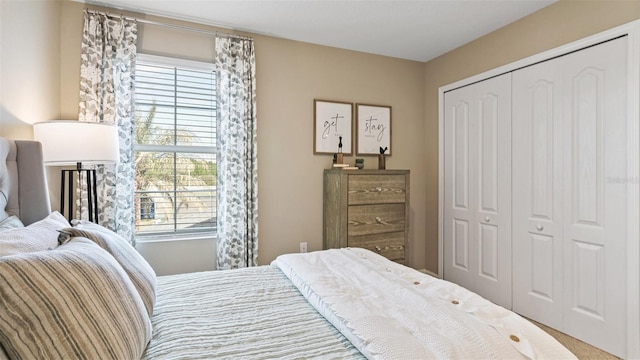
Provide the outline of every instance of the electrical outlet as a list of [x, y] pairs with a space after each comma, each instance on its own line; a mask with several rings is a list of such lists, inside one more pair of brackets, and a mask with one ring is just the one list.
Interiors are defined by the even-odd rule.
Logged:
[[300, 253], [306, 253], [307, 251], [307, 242], [301, 242], [300, 245]]

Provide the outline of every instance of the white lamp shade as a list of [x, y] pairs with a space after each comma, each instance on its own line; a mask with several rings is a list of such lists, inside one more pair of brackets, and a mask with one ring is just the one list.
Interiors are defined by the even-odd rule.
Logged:
[[119, 151], [118, 132], [116, 126], [102, 123], [86, 122], [71, 120], [57, 120], [38, 123], [34, 124], [34, 138], [42, 144], [44, 161], [46, 165], [68, 165], [80, 163], [99, 164], [116, 163], [119, 159]]

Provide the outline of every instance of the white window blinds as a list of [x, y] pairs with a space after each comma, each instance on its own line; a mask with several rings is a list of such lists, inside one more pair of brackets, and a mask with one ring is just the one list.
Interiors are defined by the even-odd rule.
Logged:
[[198, 232], [211, 232], [215, 230], [216, 220], [216, 120], [215, 75], [213, 64], [203, 63], [139, 54], [136, 65], [135, 92], [136, 113], [134, 154], [135, 166], [136, 233], [140, 235], [149, 234], [180, 234]]

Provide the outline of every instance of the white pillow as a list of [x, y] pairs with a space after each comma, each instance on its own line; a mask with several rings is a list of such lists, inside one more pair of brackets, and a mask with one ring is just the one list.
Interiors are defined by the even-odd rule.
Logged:
[[0, 221], [0, 231], [4, 231], [9, 229], [22, 228], [24, 227], [24, 224], [14, 215], [12, 215]]
[[59, 233], [57, 231], [70, 226], [69, 222], [58, 212], [53, 212], [46, 218], [22, 228], [11, 229], [0, 232], [0, 256], [5, 256], [52, 249], [59, 245], [57, 240]]

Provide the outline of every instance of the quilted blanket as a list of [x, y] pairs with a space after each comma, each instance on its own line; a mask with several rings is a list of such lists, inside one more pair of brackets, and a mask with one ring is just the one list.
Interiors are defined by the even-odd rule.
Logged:
[[504, 359], [528, 358], [533, 359], [575, 359], [574, 355], [548, 334], [525, 319], [455, 284], [435, 278], [392, 262], [368, 250], [351, 248], [299, 254], [287, 254], [279, 257], [272, 263], [282, 270], [316, 309], [337, 328], [369, 359], [459, 359], [463, 358]]
[[279, 269], [268, 266], [252, 268], [184, 274], [159, 277], [157, 285], [158, 293], [152, 319], [153, 337], [144, 354], [142, 359], [290, 359], [311, 358], [334, 359], [363, 359], [363, 355], [310, 305]]

